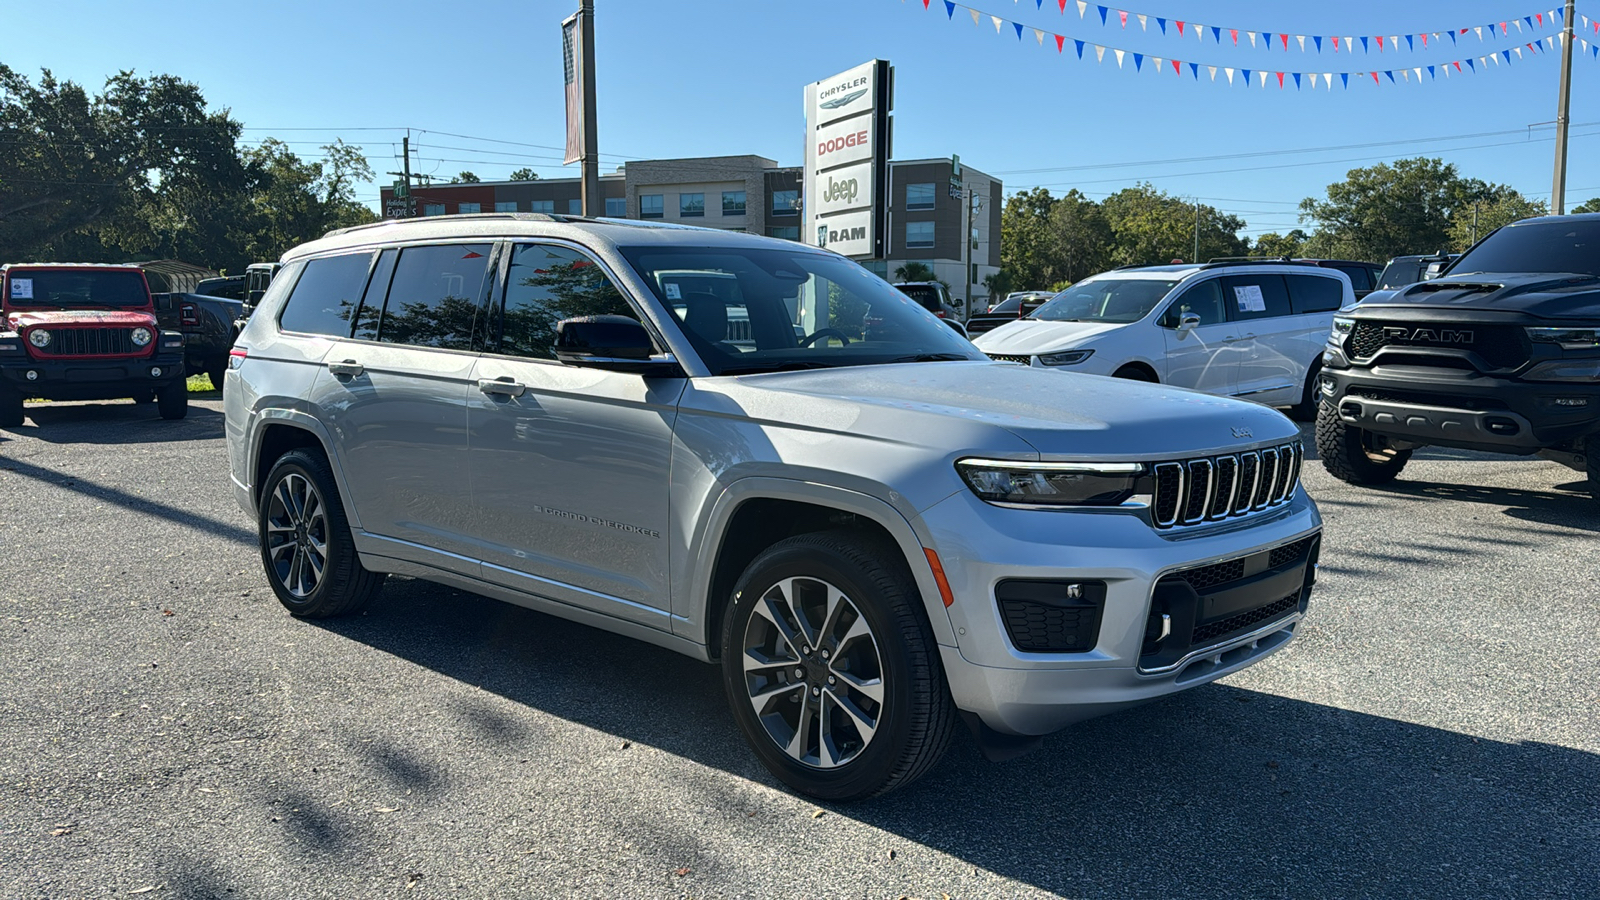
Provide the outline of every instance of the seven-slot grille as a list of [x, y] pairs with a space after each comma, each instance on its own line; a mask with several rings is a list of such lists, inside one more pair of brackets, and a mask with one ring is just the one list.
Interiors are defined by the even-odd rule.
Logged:
[[52, 340], [47, 346], [37, 350], [41, 355], [60, 356], [89, 356], [132, 355], [137, 352], [132, 340], [130, 327], [111, 327], [89, 328], [76, 327], [72, 328], [49, 328]]
[[1032, 357], [1028, 355], [1017, 355], [1007, 354], [990, 353], [986, 354], [993, 360], [1018, 363], [1031, 366]]
[[1494, 368], [1507, 369], [1520, 367], [1530, 359], [1531, 348], [1523, 328], [1519, 326], [1478, 324], [1442, 325], [1361, 320], [1356, 322], [1345, 347], [1354, 359], [1368, 360], [1384, 347], [1422, 347], [1469, 351], [1477, 354]]
[[1155, 464], [1153, 468], [1155, 479], [1152, 518], [1158, 528], [1200, 524], [1241, 516], [1286, 502], [1293, 494], [1303, 461], [1303, 449], [1298, 441], [1276, 447], [1236, 454]]

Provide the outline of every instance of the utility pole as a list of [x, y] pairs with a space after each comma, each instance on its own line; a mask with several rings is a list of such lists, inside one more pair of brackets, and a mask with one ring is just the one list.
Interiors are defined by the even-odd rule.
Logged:
[[604, 205], [600, 190], [596, 98], [594, 26], [594, 0], [581, 0], [580, 10], [582, 53], [581, 75], [582, 81], [583, 125], [584, 152], [582, 162], [581, 204], [585, 216], [594, 217], [604, 216]]
[[1192, 260], [1195, 264], [1199, 263], [1200, 228], [1201, 212], [1197, 197], [1194, 201], [1195, 213], [1194, 240], [1194, 255]]
[[402, 138], [403, 156], [403, 172], [388, 172], [387, 174], [402, 176], [404, 181], [396, 185], [395, 199], [402, 201], [402, 213], [398, 218], [408, 218], [414, 215], [415, 206], [411, 195], [412, 177], [410, 169], [409, 133]]
[[1571, 75], [1574, 35], [1575, 0], [1566, 0], [1563, 32], [1563, 55], [1561, 66], [1552, 198], [1550, 213], [1557, 215], [1564, 214], [1567, 161], [1567, 147], [1570, 101]]
[[1471, 242], [1474, 246], [1477, 242], [1479, 211], [1479, 201], [1475, 200], [1473, 206], [1473, 214], [1471, 238]]

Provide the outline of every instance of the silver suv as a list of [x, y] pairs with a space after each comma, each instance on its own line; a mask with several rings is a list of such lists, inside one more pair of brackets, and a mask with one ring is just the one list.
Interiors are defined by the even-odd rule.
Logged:
[[232, 479], [242, 508], [257, 520], [265, 573], [281, 602], [296, 616], [331, 616], [362, 608], [390, 572], [446, 583], [720, 663], [734, 718], [764, 764], [792, 789], [831, 800], [869, 797], [913, 780], [936, 762], [960, 720], [996, 760], [1036, 747], [1042, 734], [1228, 675], [1285, 646], [1304, 615], [1316, 565], [1321, 517], [1297, 481], [1303, 457], [1296, 428], [1279, 413], [1255, 404], [1160, 386], [1051, 372], [990, 360], [913, 301], [849, 260], [790, 242], [711, 230], [523, 214], [432, 218], [347, 229], [292, 250], [234, 349], [224, 395]]

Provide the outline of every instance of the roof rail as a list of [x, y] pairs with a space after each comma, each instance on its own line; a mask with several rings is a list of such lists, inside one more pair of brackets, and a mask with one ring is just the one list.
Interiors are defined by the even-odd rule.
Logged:
[[1298, 265], [1316, 267], [1317, 263], [1309, 260], [1293, 259], [1286, 257], [1269, 258], [1255, 257], [1244, 257], [1242, 258], [1217, 258], [1200, 265], [1200, 269], [1209, 269], [1221, 267], [1247, 265]]
[[490, 213], [476, 213], [454, 214], [443, 216], [424, 216], [401, 218], [385, 218], [376, 222], [330, 230], [322, 237], [331, 237], [390, 225], [429, 222], [435, 222], [443, 219], [454, 220], [468, 219], [479, 220], [511, 220], [556, 222], [589, 221], [582, 216], [560, 215], [541, 213], [526, 213], [492, 212]]

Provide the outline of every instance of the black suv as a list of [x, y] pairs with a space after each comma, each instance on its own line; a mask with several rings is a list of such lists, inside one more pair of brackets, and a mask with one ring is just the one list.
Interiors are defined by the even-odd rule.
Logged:
[[1428, 445], [1546, 457], [1586, 472], [1591, 493], [1600, 500], [1600, 214], [1532, 218], [1499, 229], [1456, 260], [1440, 278], [1373, 294], [1347, 314], [1336, 317], [1319, 382], [1321, 401], [1317, 419], [1317, 445], [1327, 470], [1340, 479], [1360, 485], [1393, 480], [1416, 448]]

